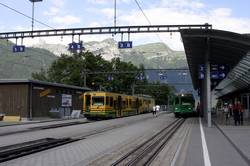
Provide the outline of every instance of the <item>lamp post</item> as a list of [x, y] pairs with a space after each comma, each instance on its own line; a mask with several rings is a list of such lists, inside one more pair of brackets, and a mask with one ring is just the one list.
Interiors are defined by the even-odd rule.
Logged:
[[40, 2], [43, 0], [30, 0], [28, 1], [32, 2], [32, 32], [34, 28], [34, 6], [35, 2]]

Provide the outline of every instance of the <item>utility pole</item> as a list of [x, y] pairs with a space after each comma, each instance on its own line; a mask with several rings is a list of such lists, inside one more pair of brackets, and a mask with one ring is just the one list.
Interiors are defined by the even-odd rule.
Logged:
[[34, 25], [34, 10], [35, 4], [34, 6], [35, 2], [42, 2], [42, 0], [30, 0], [28, 1], [32, 2], [32, 31], [33, 33]]

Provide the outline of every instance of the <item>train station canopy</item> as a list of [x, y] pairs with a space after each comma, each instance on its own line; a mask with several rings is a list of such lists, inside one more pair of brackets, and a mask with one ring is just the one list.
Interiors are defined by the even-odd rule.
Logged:
[[205, 59], [206, 51], [209, 44], [209, 58], [210, 64], [224, 64], [228, 66], [229, 70], [227, 75], [214, 89], [216, 92], [216, 96], [220, 97], [221, 96], [226, 95], [235, 91], [241, 90], [249, 87], [250, 85], [250, 36], [245, 34], [240, 34], [226, 31], [211, 29], [182, 29], [181, 32], [182, 39], [184, 46], [188, 64], [192, 79], [194, 89], [198, 89], [200, 85], [199, 74], [199, 64], [205, 64]]

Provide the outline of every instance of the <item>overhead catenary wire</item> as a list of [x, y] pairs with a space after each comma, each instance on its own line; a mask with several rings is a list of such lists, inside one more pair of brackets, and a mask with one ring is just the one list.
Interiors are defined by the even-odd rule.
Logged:
[[[5, 4], [0, 2], [0, 6], [1, 4], [2, 6], [7, 8], [17, 13], [26, 17], [27, 18], [31, 19], [32, 21], [32, 17], [29, 16], [11, 7]], [[40, 24], [50, 28], [52, 29], [56, 29], [52, 27], [47, 24], [40, 21], [36, 19], [34, 19], [34, 21]]]
[[[138, 7], [142, 13], [143, 15], [146, 19], [150, 26], [151, 25], [152, 25], [151, 21], [149, 19], [146, 14], [143, 10], [141, 6], [137, 0], [134, 0]], [[156, 34], [158, 38], [162, 43], [163, 41], [158, 34]]]

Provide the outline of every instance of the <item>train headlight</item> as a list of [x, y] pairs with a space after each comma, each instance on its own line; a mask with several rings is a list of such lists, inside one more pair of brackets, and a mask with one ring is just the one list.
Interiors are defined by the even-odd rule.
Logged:
[[178, 110], [178, 108], [175, 108], [175, 110]]

